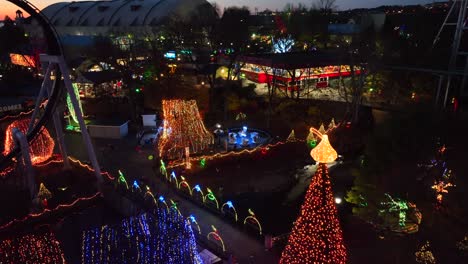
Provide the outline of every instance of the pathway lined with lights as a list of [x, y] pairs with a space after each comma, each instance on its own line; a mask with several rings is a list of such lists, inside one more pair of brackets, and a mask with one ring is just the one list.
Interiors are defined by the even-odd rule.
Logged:
[[[168, 202], [171, 199], [176, 202], [181, 213], [186, 217], [193, 215], [196, 219], [200, 227], [201, 234], [205, 237], [211, 232], [213, 232], [212, 226], [216, 228], [217, 232], [223, 239], [227, 252], [232, 253], [239, 263], [249, 263], [253, 257], [254, 263], [277, 263], [279, 258], [271, 252], [265, 251], [264, 243], [258, 239], [243, 232], [220, 217], [201, 208], [192, 202], [177, 194], [163, 181], [161, 177], [155, 175], [152, 169], [152, 165], [153, 161], [148, 160], [148, 156], [153, 152], [148, 148], [144, 148], [140, 153], [135, 150], [136, 142], [136, 138], [132, 135], [122, 140], [93, 139], [96, 152], [98, 156], [100, 164], [105, 170], [110, 172], [117, 177], [119, 168], [124, 173], [128, 182], [133, 182], [134, 179], [141, 180], [145, 183], [149, 183], [154, 194], [158, 194], [164, 196]], [[85, 148], [80, 144], [80, 134], [66, 134], [65, 139], [72, 155], [83, 160], [87, 159]], [[160, 168], [156, 167], [156, 172]], [[108, 146], [112, 143], [112, 147]]]

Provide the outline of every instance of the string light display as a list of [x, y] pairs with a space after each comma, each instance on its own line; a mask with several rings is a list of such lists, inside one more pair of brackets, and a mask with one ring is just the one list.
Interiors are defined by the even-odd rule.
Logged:
[[[52, 156], [55, 144], [48, 131], [45, 127], [44, 127], [36, 138], [31, 144], [29, 148], [31, 159], [33, 165], [47, 161]], [[7, 155], [15, 146], [12, 130], [14, 128], [19, 129], [22, 133], [26, 135], [27, 133], [30, 121], [30, 118], [25, 118], [16, 120], [9, 124], [6, 130], [3, 155]]]
[[160, 156], [166, 156], [170, 158], [182, 158], [185, 152], [185, 147], [190, 147], [191, 153], [197, 153], [212, 144], [214, 144], [214, 136], [205, 128], [195, 100], [186, 101], [182, 100], [163, 100], [162, 104], [164, 117], [163, 130], [158, 146]]
[[433, 254], [430, 250], [430, 245], [429, 241], [426, 241], [426, 242], [419, 250], [415, 252], [415, 259], [417, 263], [430, 264], [435, 264], [436, 262], [436, 260]]
[[23, 263], [46, 264], [51, 264], [66, 263], [62, 250], [59, 243], [53, 234], [49, 232], [42, 234], [29, 234], [24, 236], [11, 239], [7, 239], [0, 242], [0, 263]]
[[[69, 110], [70, 115], [75, 123], [78, 123], [78, 120], [77, 115], [73, 107], [73, 105], [70, 98], [70, 95], [67, 94], [67, 100], [66, 98], [67, 104], [67, 106]], [[72, 83], [74, 94], [77, 100], [79, 105], [79, 109], [81, 110], [81, 114], [84, 115], [84, 114], [80, 98], [79, 93], [79, 91], [77, 83]]]
[[41, 183], [39, 189], [39, 191], [37, 197], [41, 200], [47, 200], [51, 198], [52, 198], [52, 196], [51, 192], [47, 189], [43, 183]]
[[320, 142], [316, 147], [311, 150], [311, 155], [314, 160], [320, 163], [329, 163], [335, 161], [337, 158], [337, 153], [333, 148], [330, 143], [326, 134], [324, 134], [321, 141]]
[[247, 216], [244, 220], [244, 226], [247, 223], [251, 223], [256, 224], [259, 230], [259, 234], [262, 235], [262, 227], [259, 220], [257, 218], [254, 212], [249, 208], [248, 210], [249, 216]]
[[403, 227], [406, 223], [406, 218], [407, 212], [409, 209], [407, 202], [401, 199], [397, 198], [393, 199], [388, 193], [384, 194], [387, 199], [387, 201], [381, 202], [381, 205], [385, 207], [386, 208], [379, 211], [382, 213], [386, 211], [391, 212], [397, 212], [398, 214], [399, 221], [399, 226]]
[[327, 167], [325, 163], [334, 161], [333, 156], [336, 158], [336, 150], [334, 155], [330, 154], [333, 149], [329, 143], [326, 135], [324, 135], [319, 145], [311, 151], [311, 155], [316, 161], [320, 162], [309, 186], [298, 218], [295, 223], [287, 244], [282, 254], [280, 261], [281, 264], [289, 264], [322, 263], [339, 264], [346, 263], [347, 255], [343, 240], [341, 227], [339, 221]]
[[86, 264], [117, 263], [128, 263], [141, 264], [146, 263], [183, 264], [202, 264], [201, 258], [198, 254], [194, 235], [190, 223], [182, 217], [174, 210], [156, 210], [152, 213], [148, 213], [122, 220], [118, 225], [101, 227], [85, 231], [82, 236], [82, 259], [81, 263]]
[[286, 140], [286, 142], [292, 142], [296, 141], [295, 133], [294, 130], [292, 130]]
[[456, 186], [451, 183], [447, 183], [443, 181], [438, 181], [440, 182], [435, 182], [433, 186], [431, 187], [434, 191], [435, 190], [437, 202], [440, 204], [442, 203], [443, 199], [443, 195], [448, 192], [447, 188]]

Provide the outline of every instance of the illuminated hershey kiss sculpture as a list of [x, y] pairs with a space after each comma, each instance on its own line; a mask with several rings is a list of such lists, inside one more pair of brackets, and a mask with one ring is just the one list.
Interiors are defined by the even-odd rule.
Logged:
[[[52, 156], [55, 144], [49, 133], [45, 127], [39, 134], [32, 142], [29, 148], [32, 164], [36, 164], [41, 163], [47, 160]], [[7, 128], [5, 135], [4, 148], [3, 155], [7, 155], [15, 146], [12, 130], [14, 128], [19, 129], [23, 134], [27, 134], [28, 126], [30, 121], [29, 117], [24, 119], [19, 119], [12, 122]]]
[[294, 263], [298, 264], [315, 263], [322, 263], [339, 264], [346, 263], [347, 256], [346, 249], [343, 242], [342, 232], [338, 218], [329, 175], [326, 163], [334, 162], [337, 157], [337, 153], [329, 143], [327, 135], [323, 135], [321, 142], [310, 152], [313, 159], [320, 163], [307, 191], [303, 205], [299, 216], [295, 223], [287, 244], [282, 254], [280, 261], [281, 264]]

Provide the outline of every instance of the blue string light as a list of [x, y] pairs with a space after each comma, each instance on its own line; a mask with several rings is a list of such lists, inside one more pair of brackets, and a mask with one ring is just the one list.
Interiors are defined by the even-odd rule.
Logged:
[[176, 210], [169, 210], [169, 212], [159, 209], [151, 213], [147, 213], [134, 217], [123, 220], [120, 224], [113, 226], [106, 226], [90, 230], [83, 232], [82, 243], [82, 263], [86, 264], [115, 263], [134, 263], [138, 264], [149, 263], [179, 264], [181, 263], [194, 264], [198, 264], [202, 263], [198, 254], [194, 235], [190, 223], [180, 216]]

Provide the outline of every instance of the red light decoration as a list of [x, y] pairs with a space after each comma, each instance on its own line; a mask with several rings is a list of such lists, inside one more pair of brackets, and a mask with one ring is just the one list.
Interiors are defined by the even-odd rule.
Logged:
[[163, 132], [159, 141], [158, 147], [160, 156], [166, 156], [170, 158], [182, 158], [185, 152], [185, 147], [190, 147], [190, 153], [197, 153], [214, 143], [214, 136], [205, 128], [195, 100], [186, 101], [182, 100], [163, 100], [162, 104], [163, 108], [164, 121], [163, 124]]
[[301, 210], [300, 215], [295, 223], [287, 244], [283, 252], [280, 260], [280, 264], [286, 264], [293, 263], [297, 264], [314, 263], [322, 263], [339, 264], [346, 263], [347, 256], [346, 249], [343, 242], [342, 232], [337, 215], [337, 212], [331, 187], [331, 184], [326, 164], [320, 163], [308, 189]]
[[[52, 156], [55, 144], [49, 133], [46, 128], [44, 128], [29, 147], [31, 159], [33, 165], [41, 163], [48, 160]], [[13, 121], [7, 128], [5, 136], [4, 147], [3, 155], [7, 155], [15, 146], [15, 144], [12, 132], [12, 128], [18, 128], [23, 134], [27, 134], [30, 118], [25, 118]]]
[[48, 232], [40, 235], [34, 234], [30, 234], [17, 238], [4, 240], [0, 242], [0, 263], [35, 263], [39, 264], [43, 263], [45, 264], [66, 263], [62, 250], [58, 241], [53, 234]]

